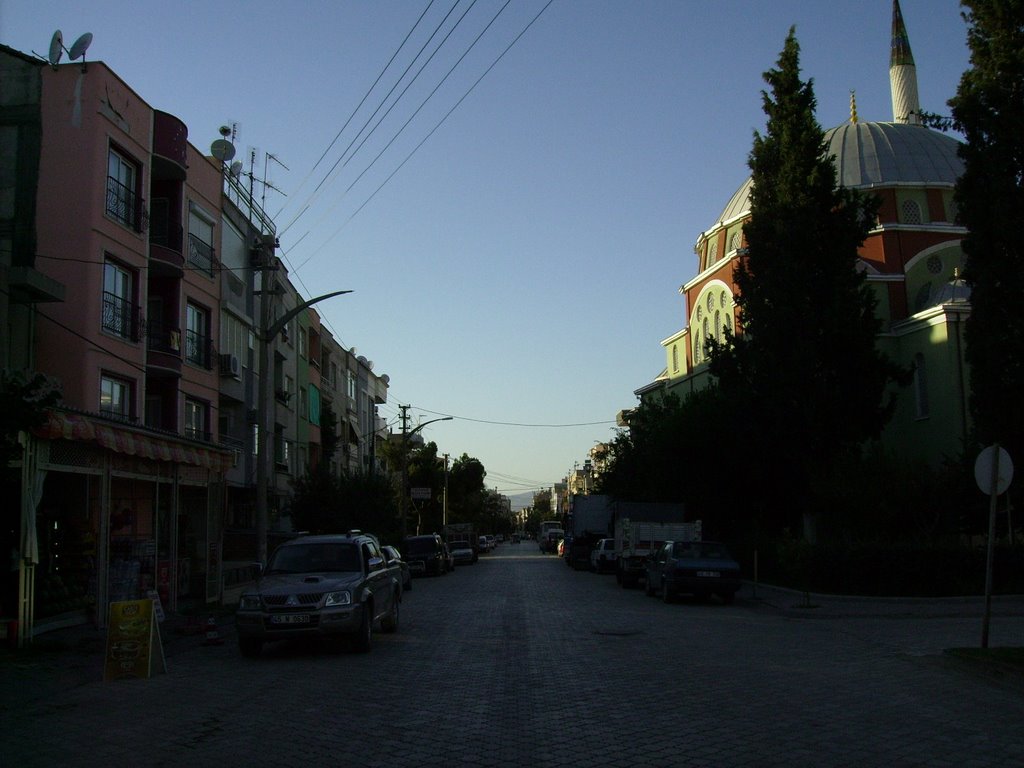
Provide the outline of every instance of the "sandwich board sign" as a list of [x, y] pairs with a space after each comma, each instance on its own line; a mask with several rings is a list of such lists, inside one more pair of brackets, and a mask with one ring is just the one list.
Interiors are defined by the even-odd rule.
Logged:
[[104, 672], [104, 681], [123, 679], [149, 678], [157, 671], [166, 672], [166, 664], [156, 616], [155, 604], [152, 599], [113, 602], [109, 604]]

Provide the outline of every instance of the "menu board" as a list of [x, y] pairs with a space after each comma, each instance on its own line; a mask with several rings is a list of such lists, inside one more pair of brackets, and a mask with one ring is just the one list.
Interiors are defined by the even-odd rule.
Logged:
[[104, 674], [104, 681], [121, 679], [150, 678], [157, 664], [164, 673], [166, 669], [153, 599], [111, 602], [109, 606]]

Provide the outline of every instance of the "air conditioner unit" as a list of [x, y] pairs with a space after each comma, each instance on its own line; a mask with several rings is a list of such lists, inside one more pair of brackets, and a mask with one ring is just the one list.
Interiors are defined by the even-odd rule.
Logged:
[[230, 376], [236, 378], [240, 378], [241, 371], [239, 358], [233, 354], [220, 354], [220, 370], [221, 376]]

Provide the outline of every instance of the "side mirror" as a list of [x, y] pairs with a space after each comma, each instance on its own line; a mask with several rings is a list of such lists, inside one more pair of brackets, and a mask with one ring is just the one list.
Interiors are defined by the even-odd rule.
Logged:
[[385, 565], [384, 559], [380, 557], [371, 557], [367, 562], [367, 568], [369, 573], [374, 571], [383, 569]]

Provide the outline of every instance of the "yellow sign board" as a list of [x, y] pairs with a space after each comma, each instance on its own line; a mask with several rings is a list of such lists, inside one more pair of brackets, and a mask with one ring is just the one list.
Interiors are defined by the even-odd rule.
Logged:
[[153, 599], [111, 602], [109, 606], [104, 674], [104, 681], [120, 679], [145, 678], [151, 677], [158, 663], [160, 671], [166, 672], [166, 668]]

